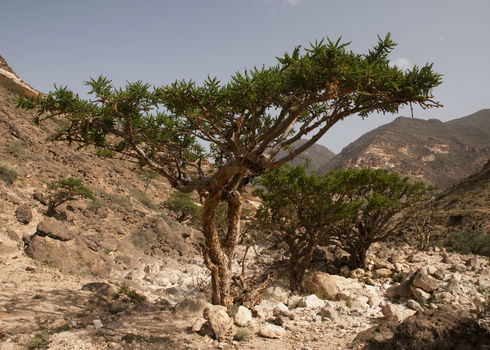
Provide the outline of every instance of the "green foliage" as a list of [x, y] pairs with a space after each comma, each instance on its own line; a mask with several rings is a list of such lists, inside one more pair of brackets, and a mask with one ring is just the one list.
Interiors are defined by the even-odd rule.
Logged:
[[268, 173], [255, 181], [260, 187], [253, 193], [262, 199], [262, 203], [255, 216], [254, 224], [258, 229], [269, 233], [269, 239], [288, 248], [291, 268], [290, 286], [294, 291], [300, 287], [304, 272], [308, 267], [315, 249], [321, 240], [328, 242], [333, 228], [336, 223], [349, 217], [356, 213], [361, 203], [351, 201], [349, 196], [353, 194], [352, 189], [346, 186], [345, 172], [333, 172], [324, 177], [320, 177], [315, 174], [307, 175], [305, 169], [301, 166], [292, 167], [286, 166]]
[[447, 247], [462, 254], [466, 254], [471, 253], [490, 257], [490, 234], [478, 230], [456, 231], [449, 230], [444, 232], [434, 239], [434, 245]]
[[7, 163], [0, 163], [0, 179], [9, 185], [13, 183], [17, 178], [18, 175], [16, 171], [10, 167]]
[[175, 219], [180, 223], [188, 221], [194, 225], [198, 224], [200, 219], [202, 207], [196, 204], [189, 193], [174, 192], [169, 198], [161, 203], [160, 206], [168, 210], [173, 214]]
[[49, 342], [49, 338], [50, 338], [49, 334], [45, 333], [38, 333], [40, 334], [36, 334], [33, 338], [29, 339], [25, 345], [25, 348], [28, 350], [40, 349], [47, 345]]
[[125, 283], [122, 283], [118, 288], [118, 293], [116, 294], [116, 298], [119, 298], [127, 302], [142, 302], [147, 300], [145, 299], [147, 299], [145, 295], [140, 294], [130, 287]]
[[48, 210], [48, 215], [52, 216], [55, 212], [55, 208], [65, 202], [79, 198], [87, 198], [95, 201], [95, 197], [91, 191], [82, 184], [81, 180], [72, 178], [64, 179], [52, 182], [48, 184], [46, 189], [45, 194], [47, 200]]
[[136, 248], [142, 249], [146, 249], [150, 247], [155, 243], [156, 239], [156, 235], [153, 231], [143, 230], [137, 230], [131, 233], [131, 240], [133, 244]]
[[343, 174], [346, 186], [352, 190], [350, 200], [361, 204], [358, 208], [356, 213], [337, 227], [337, 234], [343, 248], [351, 254], [350, 264], [352, 268], [363, 267], [367, 251], [372, 243], [385, 240], [389, 237], [399, 232], [404, 228], [413, 224], [413, 218], [416, 214], [412, 208], [417, 204], [427, 200], [427, 195], [432, 189], [421, 182], [411, 183], [407, 177], [401, 178], [397, 173], [382, 169], [365, 169], [357, 169], [337, 170], [336, 174]]

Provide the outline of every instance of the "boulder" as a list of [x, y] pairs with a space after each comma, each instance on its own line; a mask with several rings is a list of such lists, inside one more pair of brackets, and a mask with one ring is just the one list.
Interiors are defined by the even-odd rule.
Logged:
[[304, 288], [309, 292], [317, 295], [324, 299], [336, 299], [339, 289], [333, 276], [326, 273], [320, 272], [315, 272], [306, 280], [304, 284]]
[[101, 254], [95, 252], [89, 248], [85, 241], [78, 237], [66, 241], [54, 239], [49, 236], [34, 235], [30, 240], [26, 248], [26, 253], [34, 259], [60, 269], [63, 272], [74, 273], [87, 272], [100, 277], [105, 277], [109, 275], [111, 268], [111, 264], [109, 260]]
[[32, 219], [32, 212], [31, 207], [25, 204], [22, 204], [16, 209], [15, 214], [17, 221], [25, 225], [25, 224], [29, 224]]
[[241, 327], [244, 327], [248, 325], [252, 320], [252, 312], [247, 308], [243, 306], [239, 306], [237, 311], [234, 317], [235, 324]]
[[210, 305], [204, 309], [203, 316], [206, 321], [202, 326], [200, 330], [200, 334], [204, 336], [205, 335], [211, 336], [219, 341], [223, 341], [233, 337], [233, 323], [232, 319], [228, 316], [226, 307], [218, 305]]
[[276, 316], [285, 317], [291, 320], [295, 319], [294, 318], [294, 313], [287, 308], [277, 307], [273, 310], [273, 315]]
[[431, 295], [420, 288], [418, 288], [412, 285], [410, 288], [411, 291], [416, 300], [423, 301], [427, 301], [430, 297]]
[[331, 320], [332, 321], [336, 320], [338, 317], [338, 313], [332, 306], [328, 305], [321, 309], [320, 314], [323, 318], [327, 318]]
[[310, 309], [316, 309], [323, 308], [325, 305], [325, 301], [324, 301], [316, 296], [317, 295], [312, 294], [304, 297], [299, 300], [298, 305], [300, 307], [304, 307]]
[[438, 285], [438, 281], [428, 275], [426, 271], [422, 270], [418, 270], [412, 277], [411, 280], [411, 284], [416, 287], [421, 289], [429, 293], [437, 289]]
[[35, 235], [42, 237], [48, 237], [54, 240], [64, 241], [68, 241], [74, 239], [74, 235], [68, 227], [63, 223], [53, 218], [47, 218], [39, 223], [37, 227]]
[[259, 335], [260, 335], [267, 338], [277, 338], [275, 339], [281, 338], [287, 335], [287, 331], [283, 328], [279, 326], [270, 324], [267, 323], [261, 327], [259, 331]]

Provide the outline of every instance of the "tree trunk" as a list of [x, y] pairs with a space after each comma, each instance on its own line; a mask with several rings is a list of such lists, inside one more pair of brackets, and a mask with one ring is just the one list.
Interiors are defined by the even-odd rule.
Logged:
[[366, 255], [369, 245], [367, 247], [365, 246], [357, 246], [349, 252], [350, 254], [349, 262], [348, 264], [351, 269], [359, 268], [363, 268], [365, 267]]
[[205, 201], [201, 219], [205, 241], [203, 248], [203, 255], [206, 266], [210, 269], [211, 273], [212, 293], [212, 303], [222, 305], [231, 305], [233, 300], [230, 295], [230, 289], [232, 278], [232, 257], [239, 233], [240, 217], [242, 201], [241, 194], [237, 191], [232, 191], [225, 196], [228, 204], [228, 211], [227, 215], [228, 227], [226, 235], [221, 241], [213, 220], [216, 208], [221, 199], [221, 192], [208, 195]]

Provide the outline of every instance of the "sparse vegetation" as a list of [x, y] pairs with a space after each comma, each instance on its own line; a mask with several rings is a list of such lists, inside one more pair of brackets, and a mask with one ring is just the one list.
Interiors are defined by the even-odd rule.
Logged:
[[468, 230], [464, 231], [452, 230], [446, 230], [434, 238], [433, 244], [442, 247], [446, 247], [463, 254], [471, 253], [490, 257], [490, 234], [482, 232], [478, 230]]
[[42, 348], [49, 343], [50, 335], [46, 333], [38, 333], [40, 334], [36, 334], [33, 338], [29, 339], [25, 345], [25, 348], [28, 350], [40, 349]]
[[130, 209], [131, 207], [131, 203], [128, 197], [125, 196], [120, 194], [110, 193], [103, 191], [99, 191], [100, 196], [103, 198], [119, 207], [126, 209]]
[[169, 198], [161, 203], [160, 207], [164, 208], [170, 211], [173, 215], [175, 219], [180, 223], [190, 221], [191, 224], [197, 224], [199, 221], [202, 209], [199, 205], [195, 204], [190, 194], [178, 192], [174, 192]]
[[122, 283], [118, 288], [118, 292], [116, 296], [116, 298], [118, 298], [124, 301], [129, 302], [142, 302], [147, 300], [146, 296], [137, 292], [125, 283]]
[[155, 242], [157, 237], [155, 233], [153, 231], [140, 229], [140, 230], [133, 231], [131, 234], [131, 240], [133, 244], [136, 248], [142, 249], [146, 249], [152, 246]]
[[246, 328], [238, 328], [234, 336], [234, 340], [240, 342], [244, 341], [248, 341], [251, 337], [250, 331]]
[[74, 200], [80, 198], [87, 198], [92, 200], [96, 200], [92, 192], [82, 184], [81, 180], [72, 178], [69, 178], [61, 180], [55, 181], [48, 184], [45, 193], [45, 197], [47, 201], [47, 216], [54, 216], [56, 212], [56, 207], [68, 201]]
[[139, 201], [149, 209], [153, 210], [157, 210], [158, 208], [148, 196], [146, 193], [141, 191], [137, 189], [132, 189], [131, 192]]
[[17, 172], [6, 163], [0, 163], [0, 179], [5, 182], [5, 183], [10, 185], [11, 184], [16, 180], [18, 175]]

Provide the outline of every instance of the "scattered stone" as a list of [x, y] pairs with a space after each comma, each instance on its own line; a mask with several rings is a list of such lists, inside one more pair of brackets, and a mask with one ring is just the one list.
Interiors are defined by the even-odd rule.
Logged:
[[422, 306], [416, 301], [412, 299], [409, 299], [406, 303], [407, 307], [408, 307], [413, 310], [418, 311], [418, 310], [422, 310]]
[[458, 264], [454, 264], [451, 269], [452, 271], [465, 272], [467, 270], [467, 266], [463, 264], [459, 263]]
[[92, 322], [97, 330], [98, 329], [99, 329], [103, 327], [103, 324], [101, 320], [99, 319], [94, 319]]
[[32, 212], [31, 207], [25, 204], [21, 204], [15, 211], [15, 215], [18, 221], [19, 222], [25, 225], [29, 223], [32, 219]]
[[293, 311], [292, 313], [289, 309], [280, 307], [276, 307], [273, 311], [273, 315], [276, 316], [280, 316], [285, 317], [291, 320], [294, 320], [295, 317]]
[[303, 307], [311, 309], [321, 308], [325, 306], [325, 301], [319, 298], [314, 294], [303, 297], [299, 300], [298, 305], [299, 307]]
[[358, 279], [364, 276], [366, 271], [361, 268], [356, 268], [355, 270], [351, 271], [350, 276], [351, 278]]
[[277, 307], [288, 309], [288, 307], [284, 304], [285, 303], [266, 300], [262, 300], [259, 304], [254, 307], [254, 311], [257, 317], [264, 319], [266, 319], [272, 316], [273, 314], [273, 310]]
[[202, 317], [200, 317], [196, 319], [192, 325], [192, 331], [196, 333], [200, 332], [201, 329], [203, 325], [206, 321], [207, 320]]
[[418, 288], [412, 285], [411, 287], [410, 285], [410, 289], [412, 293], [416, 300], [424, 301], [427, 301], [430, 297], [431, 295], [420, 288]]
[[412, 276], [411, 281], [412, 285], [421, 289], [429, 293], [437, 289], [438, 285], [437, 281], [429, 276], [428, 275], [424, 270], [419, 270]]
[[414, 314], [415, 312], [414, 310], [404, 309], [396, 305], [390, 304], [386, 304], [381, 310], [386, 319], [397, 322], [401, 322], [408, 317]]
[[261, 327], [259, 333], [262, 337], [269, 338], [278, 339], [283, 337], [287, 335], [287, 331], [283, 328], [279, 326], [270, 324], [268, 324], [268, 323]]
[[472, 257], [468, 259], [465, 263], [466, 266], [472, 268], [470, 269], [474, 270], [478, 268], [478, 258], [476, 256], [472, 256]]
[[9, 228], [7, 228], [6, 231], [8, 237], [14, 241], [19, 242], [20, 242], [21, 239], [17, 233], [13, 230]]
[[324, 318], [327, 318], [331, 320], [332, 321], [336, 320], [338, 317], [338, 312], [332, 307], [328, 305], [324, 307], [323, 307], [320, 312], [319, 314]]
[[243, 327], [247, 326], [252, 320], [252, 312], [247, 308], [243, 306], [239, 306], [237, 311], [234, 316], [234, 320], [236, 325]]
[[375, 274], [376, 274], [380, 277], [384, 278], [391, 277], [392, 275], [392, 271], [390, 269], [386, 268], [380, 268], [375, 270]]

